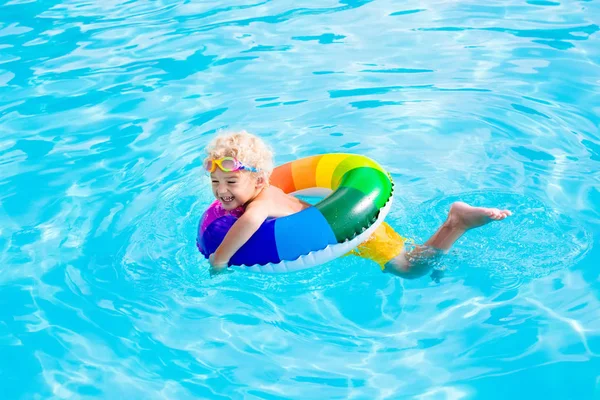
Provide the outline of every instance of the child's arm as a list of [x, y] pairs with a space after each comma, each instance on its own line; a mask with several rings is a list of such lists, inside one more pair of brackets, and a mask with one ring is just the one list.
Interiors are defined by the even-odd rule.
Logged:
[[250, 238], [258, 229], [268, 216], [268, 209], [265, 203], [256, 201], [250, 204], [243, 214], [234, 224], [226, 235], [223, 241], [209, 260], [214, 269], [219, 270], [226, 268], [230, 259]]

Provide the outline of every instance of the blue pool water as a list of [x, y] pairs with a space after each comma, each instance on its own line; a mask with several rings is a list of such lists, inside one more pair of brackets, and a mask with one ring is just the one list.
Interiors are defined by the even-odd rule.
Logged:
[[[405, 1], [375, 0], [220, 1], [0, 0], [0, 399], [90, 398], [127, 399], [257, 398], [584, 399], [600, 398], [600, 32], [599, 1]], [[420, 243], [436, 230], [453, 200], [511, 208], [513, 217], [466, 234], [441, 264], [447, 270], [439, 283], [427, 277], [409, 282], [380, 272], [375, 265], [357, 258], [344, 258], [315, 269], [281, 276], [235, 273], [209, 279], [208, 264], [195, 249], [195, 226], [211, 198], [199, 161], [204, 145], [221, 129], [245, 129], [263, 136], [275, 149], [278, 163], [321, 152], [352, 152], [371, 156], [390, 170], [398, 193], [388, 223]]]

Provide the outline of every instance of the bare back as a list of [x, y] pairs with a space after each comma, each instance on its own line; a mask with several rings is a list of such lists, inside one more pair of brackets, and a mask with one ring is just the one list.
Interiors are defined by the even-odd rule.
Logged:
[[311, 206], [309, 204], [291, 195], [285, 193], [279, 188], [273, 186], [269, 186], [264, 189], [261, 192], [253, 201], [255, 203], [259, 203], [267, 208], [269, 216], [274, 218], [287, 216], [298, 212]]

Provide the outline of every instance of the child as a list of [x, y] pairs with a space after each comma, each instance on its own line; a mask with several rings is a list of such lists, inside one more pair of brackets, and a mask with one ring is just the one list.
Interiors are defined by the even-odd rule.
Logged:
[[269, 179], [273, 168], [272, 153], [263, 141], [257, 137], [243, 131], [238, 133], [217, 137], [207, 148], [208, 155], [205, 161], [205, 169], [211, 173], [212, 189], [214, 195], [220, 202], [224, 210], [231, 211], [239, 208], [242, 214], [226, 235], [221, 244], [214, 253], [210, 255], [209, 260], [214, 272], [218, 273], [226, 268], [229, 260], [258, 229], [268, 217], [277, 217], [286, 216], [301, 211], [311, 205], [293, 196], [284, 193], [281, 189], [269, 185]]
[[[268, 217], [282, 217], [298, 212], [311, 205], [268, 184], [273, 168], [272, 152], [261, 139], [244, 131], [218, 137], [209, 144], [204, 166], [211, 176], [213, 194], [224, 210], [239, 213], [239, 218], [229, 231], [218, 248], [209, 258], [213, 274], [222, 272], [227, 266], [230, 259], [252, 236]], [[468, 230], [485, 224], [494, 220], [501, 220], [511, 215], [510, 211], [491, 208], [472, 207], [464, 203], [457, 202], [452, 205], [447, 220], [423, 246], [418, 246], [409, 252], [405, 251], [402, 238], [385, 223], [363, 244], [353, 253], [371, 259], [379, 263], [384, 271], [406, 278], [415, 278], [426, 274], [431, 267], [431, 261], [443, 252], [449, 250], [453, 243]]]

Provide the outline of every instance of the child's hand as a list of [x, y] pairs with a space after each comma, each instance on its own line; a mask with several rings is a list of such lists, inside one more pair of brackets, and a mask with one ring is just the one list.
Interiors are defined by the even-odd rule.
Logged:
[[226, 262], [215, 262], [215, 253], [214, 253], [209, 256], [210, 270], [210, 275], [211, 277], [228, 271], [228, 263]]

